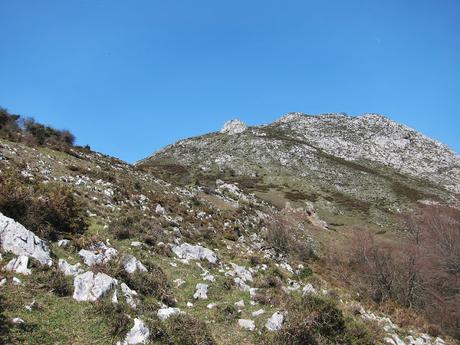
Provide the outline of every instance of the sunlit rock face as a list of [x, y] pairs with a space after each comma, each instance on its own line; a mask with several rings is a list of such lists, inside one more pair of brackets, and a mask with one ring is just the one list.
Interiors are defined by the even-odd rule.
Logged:
[[243, 132], [247, 129], [247, 125], [241, 121], [237, 119], [236, 119], [226, 122], [220, 132], [221, 133], [230, 134], [228, 135], [238, 134]]

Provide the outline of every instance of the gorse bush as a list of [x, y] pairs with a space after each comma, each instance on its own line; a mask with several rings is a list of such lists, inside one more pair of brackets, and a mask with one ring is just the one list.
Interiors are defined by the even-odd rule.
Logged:
[[75, 141], [75, 136], [67, 130], [59, 130], [38, 123], [32, 118], [25, 119], [18, 115], [11, 114], [5, 109], [0, 107], [0, 137], [3, 138], [14, 141], [23, 142], [34, 145], [43, 146], [47, 146], [56, 149], [63, 150], [74, 145]]
[[20, 173], [16, 170], [4, 171], [0, 178], [0, 211], [5, 215], [14, 219], [39, 236], [51, 240], [56, 240], [64, 235], [81, 234], [88, 228], [88, 216], [86, 212], [85, 205], [79, 201], [72, 190], [64, 185], [52, 183], [42, 183], [32, 184], [22, 179]]

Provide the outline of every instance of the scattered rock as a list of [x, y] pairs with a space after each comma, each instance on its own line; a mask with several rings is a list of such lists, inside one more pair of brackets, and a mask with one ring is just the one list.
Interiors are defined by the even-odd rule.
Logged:
[[181, 310], [178, 308], [167, 307], [165, 308], [160, 308], [157, 313], [159, 319], [163, 321], [174, 315], [177, 315], [181, 313]]
[[20, 286], [18, 285], [23, 285], [22, 281], [16, 277], [13, 277], [12, 281], [13, 285], [15, 285]]
[[201, 246], [197, 245], [192, 245], [185, 243], [179, 246], [173, 246], [172, 249], [175, 255], [182, 259], [187, 260], [207, 260], [211, 263], [216, 263], [218, 259], [215, 253], [211, 250]]
[[129, 288], [125, 283], [121, 283], [121, 285], [120, 286], [123, 294], [126, 299], [126, 301], [130, 307], [134, 309], [137, 307], [135, 298], [136, 298], [138, 294], [137, 293], [136, 291]]
[[162, 214], [163, 216], [166, 212], [164, 207], [163, 207], [159, 204], [157, 204], [155, 210], [155, 212], [158, 214]]
[[218, 305], [215, 303], [211, 303], [207, 305], [208, 310], [209, 309], [212, 309]]
[[143, 272], [147, 272], [147, 268], [135, 257], [131, 255], [126, 255], [123, 259], [123, 266], [126, 272], [131, 274], [137, 271]]
[[0, 213], [0, 243], [1, 247], [4, 251], [11, 252], [18, 256], [23, 255], [31, 257], [37, 260], [42, 264], [51, 266], [52, 262], [49, 249], [45, 242], [38, 237], [32, 232], [28, 230], [23, 226], [12, 219], [7, 217]]
[[9, 271], [10, 271], [25, 275], [29, 275], [31, 274], [31, 270], [27, 268], [29, 259], [28, 256], [22, 255], [21, 255], [16, 258], [9, 261], [7, 265], [5, 266], [4, 270]]
[[1, 279], [0, 284], [0, 286], [4, 286], [7, 282], [7, 280], [8, 279], [5, 278]]
[[148, 328], [144, 323], [143, 321], [135, 317], [134, 321], [134, 325], [128, 333], [123, 344], [123, 345], [140, 344], [144, 344], [147, 342], [150, 335], [150, 332]]
[[253, 320], [247, 319], [239, 319], [238, 322], [238, 324], [240, 327], [250, 331], [254, 331], [255, 329], [255, 323]]
[[113, 288], [117, 285], [117, 280], [103, 273], [99, 273], [95, 274], [90, 271], [76, 276], [74, 280], [74, 291], [73, 298], [78, 301], [95, 301], [106, 294]]
[[70, 242], [70, 240], [66, 239], [61, 239], [63, 240], [59, 240], [57, 244], [59, 248], [60, 247], [65, 247], [69, 246]]
[[284, 316], [281, 312], [277, 311], [279, 312], [275, 312], [267, 321], [265, 325], [266, 328], [270, 331], [277, 331], [281, 329], [284, 320]]
[[312, 284], [308, 283], [309, 284], [306, 284], [302, 290], [302, 294], [305, 296], [306, 295], [312, 294], [316, 294], [317, 292], [315, 288], [314, 288]]
[[196, 291], [194, 295], [193, 294], [194, 299], [207, 299], [207, 293], [208, 285], [206, 284], [198, 283], [196, 286]]
[[176, 278], [173, 282], [175, 283], [176, 287], [177, 288], [178, 288], [184, 284], [186, 283], [186, 281], [182, 279], [178, 278], [177, 280]]
[[84, 272], [81, 268], [80, 269], [81, 265], [80, 263], [76, 263], [75, 265], [70, 265], [67, 261], [63, 259], [59, 259], [58, 264], [58, 269], [62, 272], [67, 276], [75, 276]]
[[14, 318], [11, 321], [12, 324], [15, 325], [20, 325], [25, 323], [24, 320], [18, 317]]
[[131, 246], [134, 247], [139, 247], [143, 245], [143, 243], [138, 241], [133, 241], [132, 243], [131, 241]]
[[252, 315], [254, 317], [256, 317], [265, 313], [265, 310], [263, 309], [259, 309], [259, 310], [252, 312], [251, 316]]
[[244, 308], [245, 306], [245, 304], [244, 300], [239, 300], [241, 301], [235, 302], [235, 306], [240, 308]]
[[79, 251], [79, 255], [87, 266], [92, 266], [96, 264], [103, 264], [109, 261], [118, 255], [118, 253], [116, 249], [106, 246], [104, 243], [100, 242], [92, 246], [91, 250], [87, 250], [83, 249]]

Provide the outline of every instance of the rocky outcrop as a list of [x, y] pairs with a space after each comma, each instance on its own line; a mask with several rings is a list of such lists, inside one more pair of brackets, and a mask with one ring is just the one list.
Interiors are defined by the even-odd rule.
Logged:
[[34, 258], [42, 264], [51, 266], [52, 262], [49, 249], [45, 242], [38, 237], [32, 232], [28, 230], [23, 226], [12, 219], [7, 217], [0, 213], [0, 244], [3, 251], [10, 252], [19, 256], [26, 256]]
[[226, 122], [223, 127], [220, 131], [220, 133], [224, 133], [230, 135], [238, 134], [243, 132], [247, 129], [247, 125], [241, 121], [237, 119], [235, 119]]
[[178, 246], [176, 245], [172, 247], [173, 253], [180, 258], [186, 260], [206, 260], [213, 264], [217, 262], [218, 259], [216, 254], [211, 250], [207, 248], [197, 245], [191, 245], [187, 243], [184, 243]]
[[103, 273], [99, 273], [95, 274], [90, 271], [76, 276], [74, 280], [74, 289], [73, 298], [78, 301], [95, 301], [107, 294], [107, 293], [117, 285], [117, 280]]

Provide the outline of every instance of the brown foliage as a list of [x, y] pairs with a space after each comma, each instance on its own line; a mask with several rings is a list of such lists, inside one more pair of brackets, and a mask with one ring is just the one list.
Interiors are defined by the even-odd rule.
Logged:
[[389, 245], [377, 240], [369, 234], [365, 236], [361, 234], [359, 240], [353, 250], [352, 267], [359, 273], [361, 283], [376, 302], [394, 300], [405, 307], [423, 311], [427, 318], [455, 337], [460, 337], [460, 271], [460, 211], [454, 209], [442, 207], [423, 207], [417, 212], [403, 217], [403, 223], [407, 235], [405, 240], [398, 244]]

